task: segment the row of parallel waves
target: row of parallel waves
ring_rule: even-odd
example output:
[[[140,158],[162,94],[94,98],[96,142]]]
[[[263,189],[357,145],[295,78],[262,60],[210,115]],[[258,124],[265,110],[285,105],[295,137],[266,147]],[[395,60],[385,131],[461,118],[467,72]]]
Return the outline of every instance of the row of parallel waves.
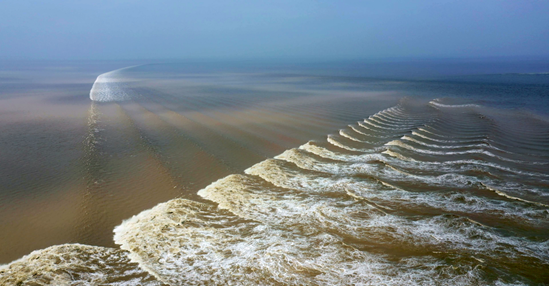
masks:
[[[174,199],[136,215],[115,228],[115,240],[134,262],[163,282],[172,285],[518,285],[543,283],[549,280],[549,149],[548,122],[522,114],[504,114],[475,105],[454,105],[436,99],[427,105],[406,101],[328,136],[327,141],[312,141],[254,165],[241,174],[226,176],[198,192],[200,196],[217,204],[180,199]]]
[[[128,251],[113,248],[112,229],[123,220],[143,210],[175,197],[200,199],[195,193],[215,180],[233,173],[241,173],[250,166],[294,146],[302,144],[308,139],[320,137],[346,122],[360,118],[365,114],[393,104],[396,100],[385,97],[381,103],[367,100],[374,94],[341,94],[337,97],[297,92],[292,89],[273,92],[266,89],[239,89],[218,86],[217,79],[213,85],[198,88],[192,84],[179,86],[179,80],[157,87],[155,83],[128,71],[131,67],[99,75],[90,92],[91,103],[88,120],[88,133],[84,141],[84,155],[82,159],[83,184],[78,195],[80,199],[73,225],[60,229],[59,233],[69,233],[64,241],[79,242],[83,245],[66,244],[38,250],[1,268],[0,284],[52,284],[65,285],[69,284],[130,285],[154,284],[157,280],[142,270],[150,270],[128,261]],[[33,225],[43,225],[40,217]],[[43,242],[40,247],[47,246],[51,242]],[[137,276],[128,275],[135,272]]]

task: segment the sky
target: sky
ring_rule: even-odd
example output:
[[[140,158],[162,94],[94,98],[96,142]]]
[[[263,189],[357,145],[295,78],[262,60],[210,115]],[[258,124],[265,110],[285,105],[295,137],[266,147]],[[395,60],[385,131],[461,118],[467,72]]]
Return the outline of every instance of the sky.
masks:
[[[549,56],[549,0],[419,0],[415,1],[381,0],[199,0],[97,0],[93,1],[77,0],[1,0],[0,5],[0,59],[247,59],[276,59],[280,58],[329,59],[427,58],[509,57],[524,56]]]

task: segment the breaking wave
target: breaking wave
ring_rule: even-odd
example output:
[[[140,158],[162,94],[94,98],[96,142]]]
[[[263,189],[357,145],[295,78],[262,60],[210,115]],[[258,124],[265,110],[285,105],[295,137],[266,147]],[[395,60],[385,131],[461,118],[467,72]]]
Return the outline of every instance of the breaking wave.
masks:
[[[112,102],[130,100],[136,96],[135,92],[125,86],[125,84],[129,79],[124,78],[122,74],[124,70],[130,69],[137,66],[131,66],[101,74],[97,78],[93,84],[90,93],[90,100],[98,102]]]
[[[437,100],[425,104],[403,99],[397,106],[391,107],[327,136],[326,140],[309,142],[251,166],[241,174],[229,175],[200,190],[201,202],[180,198],[167,201],[128,219],[114,229],[114,240],[119,249],[70,244],[39,250],[0,268],[0,283],[68,284],[89,283],[109,285],[386,285],[519,285],[540,284],[549,280],[549,149],[549,123],[523,114],[505,113],[475,105],[448,105]],[[120,86],[118,71],[99,75],[89,96],[93,101],[121,101],[135,96]],[[519,124],[508,125],[509,120]]]
[[[35,251],[7,265],[0,266],[0,285],[110,285],[114,286],[133,285],[164,285],[148,273],[139,268],[138,264],[130,261],[126,252],[118,249],[77,244],[66,244]]]
[[[492,125],[483,124],[485,118],[479,118],[476,110],[442,110],[426,105],[414,105],[403,103],[366,119],[364,124],[353,125],[327,137],[325,142],[312,141],[252,166],[242,174],[228,176],[199,191],[199,195],[215,204],[176,199],[159,205],[126,221],[115,229],[115,242],[130,253],[130,258],[163,282],[174,285],[186,284],[293,285],[430,285],[529,284],[544,281],[549,265],[549,240],[546,234],[549,219],[546,160],[524,156],[519,160],[506,160],[477,151],[489,146],[474,144],[462,139],[473,132],[495,141],[506,138],[500,132],[498,115],[485,111]],[[420,144],[421,150],[401,141],[413,143],[424,142],[420,132],[443,124],[453,125],[451,147],[441,148],[430,143]],[[501,148],[490,151],[517,156],[517,152]],[[530,182],[534,176],[538,183]]]

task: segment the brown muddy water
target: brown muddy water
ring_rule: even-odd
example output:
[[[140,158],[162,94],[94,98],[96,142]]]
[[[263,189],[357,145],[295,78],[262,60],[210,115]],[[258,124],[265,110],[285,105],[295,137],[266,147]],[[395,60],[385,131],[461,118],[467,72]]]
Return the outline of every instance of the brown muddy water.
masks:
[[[9,285],[26,284],[175,285],[248,285],[519,285],[541,284],[549,282],[549,123],[544,115],[492,106],[476,99],[448,99],[443,96],[431,97],[432,87],[418,96],[417,86],[402,81],[372,80],[357,82],[355,78],[263,71],[192,71],[154,66],[139,66],[116,70],[134,63],[71,63],[5,67],[0,74],[0,263],[0,282]]]

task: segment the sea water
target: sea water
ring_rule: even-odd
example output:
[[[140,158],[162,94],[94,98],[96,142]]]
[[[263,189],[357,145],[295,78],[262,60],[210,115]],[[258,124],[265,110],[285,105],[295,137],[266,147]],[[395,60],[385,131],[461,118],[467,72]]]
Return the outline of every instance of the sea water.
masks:
[[[24,256],[0,268],[1,283],[89,283],[115,285],[178,285],[225,284],[250,285],[538,285],[549,281],[549,77],[547,60],[503,60],[470,62],[456,60],[407,62],[254,63],[230,62],[222,63],[176,62],[120,66],[101,72],[64,63],[80,73],[67,81],[67,73],[45,78],[40,85],[21,86],[28,72],[5,71],[3,80],[5,111],[19,111],[3,117],[12,121],[2,142],[2,155],[18,168],[2,178],[2,254],[5,262]],[[69,87],[74,94],[58,95]],[[61,86],[51,87],[56,79]]]

